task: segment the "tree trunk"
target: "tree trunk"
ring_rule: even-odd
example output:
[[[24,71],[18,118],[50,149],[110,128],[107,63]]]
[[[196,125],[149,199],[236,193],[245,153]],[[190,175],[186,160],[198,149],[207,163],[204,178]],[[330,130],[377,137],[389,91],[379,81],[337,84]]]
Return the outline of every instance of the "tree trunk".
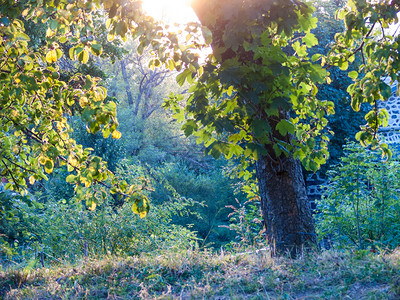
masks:
[[[308,200],[304,179],[300,162],[292,157],[279,157],[280,164],[276,164],[270,157],[263,156],[258,159],[256,166],[256,175],[258,182],[261,201],[261,207],[268,241],[271,247],[273,257],[274,256],[288,253],[293,258],[302,253],[304,248],[315,247],[316,243],[316,237],[313,218],[312,217],[310,204]]]
[[[121,69],[123,77],[125,83],[125,87],[128,101],[129,106],[133,106],[133,99],[132,94],[130,88],[129,80],[127,74],[125,62],[123,59],[120,61],[121,67]]]

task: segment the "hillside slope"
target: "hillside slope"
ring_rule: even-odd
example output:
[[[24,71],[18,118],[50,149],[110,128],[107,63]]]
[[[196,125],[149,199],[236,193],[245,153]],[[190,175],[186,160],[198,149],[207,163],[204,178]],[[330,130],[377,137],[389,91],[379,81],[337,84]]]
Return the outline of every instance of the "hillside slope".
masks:
[[[292,260],[283,258],[272,259],[266,251],[253,251],[242,253],[222,253],[216,254],[209,251],[189,251],[181,253],[166,253],[162,255],[124,258],[117,257],[95,260],[90,259],[73,266],[63,266],[26,270],[7,270],[0,272],[0,298],[9,299],[203,299],[369,299],[400,299],[400,250],[390,254],[378,255],[367,252],[338,252],[328,251]]]

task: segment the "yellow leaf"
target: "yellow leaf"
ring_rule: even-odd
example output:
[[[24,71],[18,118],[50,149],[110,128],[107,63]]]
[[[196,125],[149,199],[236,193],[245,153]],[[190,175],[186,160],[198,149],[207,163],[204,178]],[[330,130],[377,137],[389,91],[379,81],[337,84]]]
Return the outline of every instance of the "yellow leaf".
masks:
[[[87,97],[82,97],[79,99],[79,103],[82,108],[88,105],[89,101]]]
[[[49,27],[46,32],[46,37],[50,37],[54,35],[54,33]]]
[[[47,159],[45,156],[40,156],[38,160],[41,165],[44,165],[46,163]]]
[[[134,185],[131,185],[128,191],[128,195],[129,194],[133,193],[133,191],[135,187]]]
[[[119,131],[115,130],[112,132],[112,138],[115,139],[120,139],[121,137],[121,133]]]
[[[85,65],[88,61],[89,59],[89,52],[85,49],[81,52],[83,53],[83,57],[82,61]]]
[[[48,159],[47,159],[44,166],[45,168],[45,172],[49,174],[53,172],[54,164],[52,160]]]
[[[96,202],[92,201],[88,207],[88,208],[90,211],[94,211],[95,210],[97,205]]]
[[[69,165],[73,166],[71,167],[75,167],[77,166],[79,162],[78,162],[77,158],[71,155],[68,160]]]
[[[46,55],[46,59],[47,63],[51,64],[52,63],[53,63],[57,61],[57,54],[56,50],[53,50],[49,51]]]
[[[140,218],[142,218],[146,217],[147,213],[148,212],[144,211],[139,214]]]
[[[35,180],[34,176],[30,176],[29,178],[29,182],[32,186],[35,182]]]

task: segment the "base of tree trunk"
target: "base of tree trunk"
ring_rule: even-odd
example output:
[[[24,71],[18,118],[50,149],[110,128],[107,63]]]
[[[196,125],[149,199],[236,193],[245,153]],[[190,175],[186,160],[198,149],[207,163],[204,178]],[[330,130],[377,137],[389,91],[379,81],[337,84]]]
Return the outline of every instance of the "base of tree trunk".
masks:
[[[273,256],[289,254],[293,258],[298,257],[304,250],[317,247],[317,242],[313,217],[312,219],[311,208],[308,198],[302,170],[300,162],[292,157],[281,157],[277,159],[278,163],[270,158],[264,156],[259,158],[256,164],[256,175],[258,182],[261,201],[262,212],[266,230],[267,238],[271,248]]]

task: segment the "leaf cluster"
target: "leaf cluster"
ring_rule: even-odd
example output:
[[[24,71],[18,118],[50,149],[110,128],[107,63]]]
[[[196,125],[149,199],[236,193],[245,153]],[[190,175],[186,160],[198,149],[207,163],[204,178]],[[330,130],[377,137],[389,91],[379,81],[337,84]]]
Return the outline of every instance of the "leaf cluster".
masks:
[[[346,6],[337,12],[337,18],[344,21],[346,28],[345,32],[335,36],[335,44],[330,52],[329,58],[330,64],[336,65],[345,70],[348,66],[348,62],[352,62],[356,54],[361,53],[362,61],[358,71],[349,71],[349,77],[353,79],[354,83],[350,85],[347,90],[351,96],[351,106],[355,111],[359,111],[362,103],[369,103],[372,107],[371,111],[365,116],[366,123],[357,134],[356,138],[365,146],[370,145],[374,148],[379,147],[383,152],[384,156],[391,157],[391,152],[386,144],[379,140],[377,133],[380,127],[387,126],[389,117],[386,110],[378,106],[378,101],[386,101],[391,95],[391,84],[399,80],[398,36],[390,30],[389,25],[398,21],[397,14],[400,10],[400,5],[396,2],[391,3],[357,0],[349,0]]]
[[[312,8],[303,4],[284,1],[274,4],[268,1],[251,2],[242,5],[242,0],[229,5],[209,3],[208,10],[214,13],[199,15],[200,20],[212,31],[213,56],[209,56],[199,76],[188,68],[177,76],[178,83],[182,85],[186,81],[192,85],[185,109],[179,110],[179,96],[171,97],[165,103],[179,116],[185,115],[187,119],[182,128],[187,136],[194,134],[198,139],[198,143],[204,143],[209,153],[216,157],[223,154],[228,158],[235,156],[256,159],[261,155],[275,157],[283,155],[293,155],[301,160],[307,169],[316,170],[328,159],[327,146],[330,132],[326,130],[327,120],[326,116],[334,112],[332,102],[317,100],[316,95],[318,91],[316,84],[327,81],[328,72],[315,63],[321,56],[316,54],[311,60],[307,55],[307,50],[318,43],[314,34],[309,31],[316,27],[316,19],[311,16]]]
[[[26,194],[29,186],[42,179],[47,179],[47,174],[51,174],[55,167],[65,166],[70,174],[67,178],[67,182],[74,184],[77,196],[87,201],[87,205],[94,209],[98,199],[104,198],[107,192],[98,185],[126,197],[138,205],[134,211],[144,216],[148,212],[149,206],[147,199],[137,195],[141,190],[122,182],[118,182],[107,168],[107,164],[99,157],[92,154],[92,149],[79,146],[73,137],[72,117],[78,113],[91,133],[102,132],[104,138],[120,139],[121,134],[117,129],[116,104],[107,97],[107,91],[101,84],[98,78],[77,73],[72,76],[61,76],[60,60],[66,59],[64,44],[69,43],[69,59],[78,61],[84,64],[89,62],[89,52],[98,57],[102,52],[102,47],[96,40],[94,36],[95,31],[94,12],[98,11],[99,3],[75,1],[46,2],[42,7],[25,0],[14,5],[12,0],[1,6],[0,79],[1,88],[0,117],[0,137],[3,142],[0,148],[0,166],[1,175],[8,180],[4,188]],[[47,25],[46,44],[39,49],[29,47],[30,37],[26,34],[22,18],[35,23],[40,22]],[[87,191],[96,184],[95,192]]]

